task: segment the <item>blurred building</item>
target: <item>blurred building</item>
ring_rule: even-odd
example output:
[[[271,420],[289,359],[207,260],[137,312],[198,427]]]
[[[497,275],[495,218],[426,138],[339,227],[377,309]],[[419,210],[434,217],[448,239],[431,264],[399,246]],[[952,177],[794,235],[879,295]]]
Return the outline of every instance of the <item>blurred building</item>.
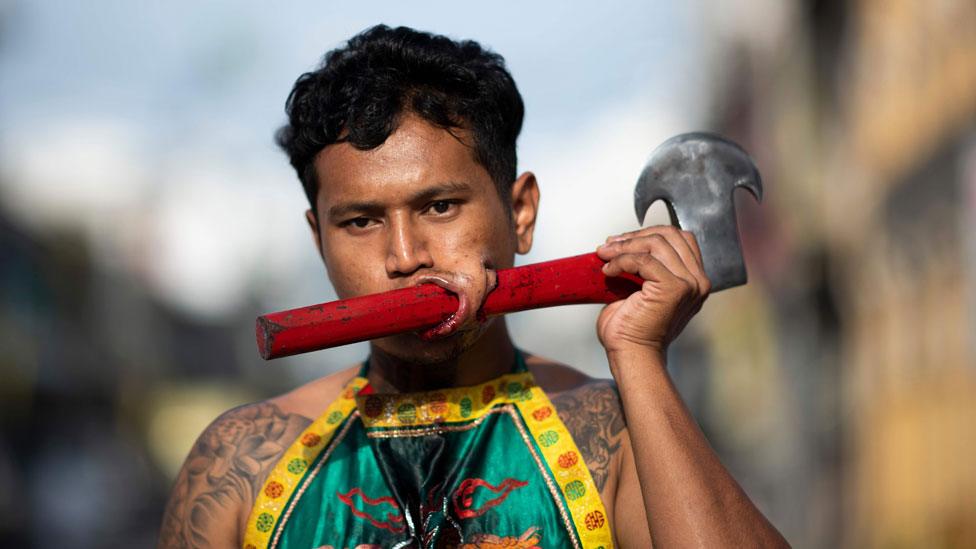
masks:
[[[755,457],[746,464],[735,464],[754,491],[774,490],[765,483],[781,482],[769,513],[790,537],[805,546],[896,547],[976,547],[976,470],[970,460],[976,449],[976,312],[973,292],[976,268],[976,3],[963,0],[934,2],[812,0],[798,3],[757,2],[717,11],[712,28],[724,37],[712,60],[720,83],[713,94],[715,127],[744,143],[756,157],[767,184],[767,204],[759,209],[743,199],[745,242],[757,285],[717,302],[708,316],[709,347],[717,350],[709,376],[712,391],[705,422],[713,427],[718,444],[732,447],[731,455]],[[776,428],[756,430],[755,425],[773,422]],[[756,446],[756,431],[767,438]]]

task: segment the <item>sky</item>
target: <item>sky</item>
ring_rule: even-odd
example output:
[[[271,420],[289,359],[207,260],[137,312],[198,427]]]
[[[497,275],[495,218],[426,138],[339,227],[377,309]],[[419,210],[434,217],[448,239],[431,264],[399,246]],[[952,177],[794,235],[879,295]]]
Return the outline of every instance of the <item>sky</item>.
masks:
[[[635,228],[632,188],[652,148],[675,133],[700,129],[707,85],[701,66],[701,40],[695,34],[694,3],[663,1],[586,2],[403,3],[268,2],[73,2],[6,0],[0,10],[0,206],[31,231],[76,230],[90,242],[101,268],[132,273],[159,299],[185,314],[213,323],[239,312],[253,295],[267,312],[331,300],[335,298],[301,215],[306,206],[300,186],[284,155],[272,144],[273,131],[284,121],[283,104],[297,75],[314,68],[323,54],[360,30],[381,22],[477,40],[504,56],[526,102],[526,119],[519,145],[520,170],[535,171],[543,193],[534,251],[517,261],[521,264],[589,252],[609,234]],[[593,326],[598,307],[580,306],[511,316],[517,343],[598,374],[603,366]],[[364,356],[364,346],[356,345],[290,359],[298,377],[312,377]]]

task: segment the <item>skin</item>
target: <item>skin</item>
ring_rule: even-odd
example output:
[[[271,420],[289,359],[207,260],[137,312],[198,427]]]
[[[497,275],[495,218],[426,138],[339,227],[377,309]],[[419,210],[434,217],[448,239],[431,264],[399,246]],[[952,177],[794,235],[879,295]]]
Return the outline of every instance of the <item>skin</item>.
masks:
[[[476,161],[467,132],[439,129],[410,114],[404,114],[397,129],[380,148],[362,152],[347,144],[329,145],[314,160],[320,183],[316,210],[305,212],[315,243],[339,296],[343,298],[434,282],[458,294],[461,306],[452,319],[424,333],[398,335],[371,342],[370,383],[380,392],[407,392],[477,384],[509,372],[515,352],[503,317],[481,322],[475,313],[495,282],[494,270],[513,266],[515,254],[530,251],[540,195],[533,173],[522,173],[504,201],[484,168]],[[551,399],[578,446],[600,492],[619,547],[787,546],[786,542],[755,507],[718,460],[669,379],[665,366],[667,346],[701,307],[710,289],[693,235],[670,227],[654,227],[610,238],[598,250],[609,276],[629,272],[646,280],[640,292],[604,308],[596,327],[615,381],[592,379],[572,368],[538,356],[528,355],[527,366]],[[164,517],[160,547],[240,546],[251,505],[277,459],[312,419],[319,416],[359,368],[352,367],[270,400],[233,409],[214,421],[198,439],[178,477]]]

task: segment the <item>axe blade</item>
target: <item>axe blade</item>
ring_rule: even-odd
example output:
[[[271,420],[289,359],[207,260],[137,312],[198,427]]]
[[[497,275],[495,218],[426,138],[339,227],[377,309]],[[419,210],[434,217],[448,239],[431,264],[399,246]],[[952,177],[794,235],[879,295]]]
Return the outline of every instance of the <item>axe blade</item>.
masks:
[[[711,282],[713,292],[744,284],[748,279],[739,239],[732,191],[740,187],[747,189],[761,203],[763,191],[760,175],[753,161],[743,149],[733,142],[714,134],[695,132],[678,135],[667,140],[653,152],[640,177],[635,189],[635,207],[638,219],[641,224],[650,205],[657,200],[665,200],[673,224],[694,234],[701,250],[706,274]]]

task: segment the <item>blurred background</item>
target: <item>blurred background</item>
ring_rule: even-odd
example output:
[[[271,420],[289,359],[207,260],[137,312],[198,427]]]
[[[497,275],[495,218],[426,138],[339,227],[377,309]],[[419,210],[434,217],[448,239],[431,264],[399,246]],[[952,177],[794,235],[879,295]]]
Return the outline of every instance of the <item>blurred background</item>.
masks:
[[[677,132],[717,130],[744,145],[758,162],[767,189],[761,207],[745,194],[736,200],[751,283],[714,296],[673,348],[669,365],[693,411],[722,458],[757,504],[796,547],[976,547],[976,170],[976,4],[970,0],[753,0],[735,3],[712,0],[598,3],[494,2],[463,7],[456,2],[290,3],[0,0],[0,535],[0,545],[14,547],[151,547],[171,482],[197,434],[224,409],[277,394],[365,357],[364,344],[266,363],[257,356],[253,320],[259,314],[335,298],[302,217],[306,205],[298,180],[271,139],[294,79],[353,34],[380,21],[478,40],[505,56],[526,101],[527,116],[520,144],[520,168],[536,171],[542,187],[542,207],[535,248],[520,264],[583,253],[612,233],[634,228],[632,187],[652,147]],[[510,316],[517,344],[604,377],[610,375],[593,329],[598,307],[580,306]],[[651,219],[667,220],[662,206]]]

